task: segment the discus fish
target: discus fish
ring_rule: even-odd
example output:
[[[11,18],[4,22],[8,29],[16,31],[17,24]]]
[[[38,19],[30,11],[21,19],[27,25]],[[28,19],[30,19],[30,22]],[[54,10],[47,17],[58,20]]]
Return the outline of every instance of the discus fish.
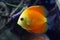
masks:
[[[47,23],[47,19],[45,15],[45,14],[47,10],[46,11],[45,7],[41,6],[36,6],[38,5],[34,6],[31,6],[25,9],[21,14],[17,22],[18,26],[19,25],[24,29],[29,32],[40,34],[42,34],[46,32],[48,28],[47,25],[46,21]]]

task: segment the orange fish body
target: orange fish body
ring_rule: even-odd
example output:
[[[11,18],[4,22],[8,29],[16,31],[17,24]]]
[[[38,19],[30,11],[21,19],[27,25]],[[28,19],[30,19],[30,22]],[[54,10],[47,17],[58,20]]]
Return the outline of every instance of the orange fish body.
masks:
[[[31,32],[41,34],[46,32],[48,28],[47,25],[46,21],[47,23],[47,18],[45,16],[46,11],[44,7],[42,6],[31,6],[29,7],[23,11],[20,17],[19,18],[17,23],[24,29],[28,31],[29,32]],[[23,20],[20,19],[24,18],[23,19]]]

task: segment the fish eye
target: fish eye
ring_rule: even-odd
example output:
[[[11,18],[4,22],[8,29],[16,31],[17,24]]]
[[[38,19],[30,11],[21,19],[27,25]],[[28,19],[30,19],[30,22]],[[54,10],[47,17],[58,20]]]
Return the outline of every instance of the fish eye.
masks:
[[[23,18],[19,19],[22,21],[25,19]]]

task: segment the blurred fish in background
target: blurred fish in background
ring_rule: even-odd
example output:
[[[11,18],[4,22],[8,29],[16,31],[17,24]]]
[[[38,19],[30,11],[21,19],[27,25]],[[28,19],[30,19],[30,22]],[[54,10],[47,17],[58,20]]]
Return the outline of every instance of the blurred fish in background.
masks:
[[[59,22],[60,18],[60,13],[59,8],[60,10],[59,4],[59,0],[0,0],[0,40],[46,40],[44,39],[49,40],[60,40],[60,20]],[[22,27],[17,24],[17,21],[21,13],[27,8],[33,5],[39,5],[40,7],[40,5],[45,7],[47,9],[46,13],[46,17],[48,21],[47,26],[48,26],[48,30],[45,34],[41,35],[38,35],[30,33],[22,28],[20,28]]]

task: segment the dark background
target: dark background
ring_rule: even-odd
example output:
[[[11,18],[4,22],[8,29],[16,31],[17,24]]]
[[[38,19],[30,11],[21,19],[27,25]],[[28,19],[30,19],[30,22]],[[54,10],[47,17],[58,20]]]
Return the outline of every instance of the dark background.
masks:
[[[24,1],[18,0],[0,0],[0,12],[1,10],[0,15],[0,21],[1,19],[0,24],[0,40],[29,40],[29,37],[32,37],[29,35],[33,35],[32,34],[27,32],[27,31],[23,29],[18,25],[17,26],[17,21],[21,13],[17,16],[16,15],[13,19],[12,17],[15,13],[16,14],[21,11],[23,7],[28,6],[28,7],[32,5],[40,5],[44,6],[47,10],[46,16],[48,20],[47,27],[48,25],[48,32],[47,30],[46,34],[50,39],[51,40],[60,40],[60,28],[59,15],[60,13],[58,12],[60,12],[57,6],[55,2],[55,0],[22,0]],[[11,12],[12,12],[16,9],[20,2],[21,4],[21,5],[11,16]],[[56,8],[54,10],[51,9]],[[56,5],[56,7],[54,6]],[[1,4],[2,4],[2,5],[1,6]]]

